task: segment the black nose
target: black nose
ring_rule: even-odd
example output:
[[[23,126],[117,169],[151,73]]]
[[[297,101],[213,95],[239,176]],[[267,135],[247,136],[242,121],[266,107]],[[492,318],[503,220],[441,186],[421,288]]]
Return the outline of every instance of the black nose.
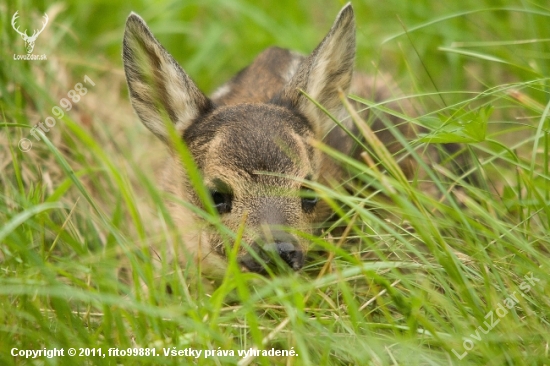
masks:
[[[265,251],[273,251],[287,264],[295,271],[301,270],[304,260],[304,256],[302,251],[297,249],[292,243],[286,242],[276,242],[275,244],[271,244],[264,248]]]
[[[277,241],[273,243],[261,246],[254,242],[253,249],[262,260],[263,263],[257,261],[252,254],[247,254],[240,259],[240,263],[244,265],[249,270],[257,273],[266,274],[266,265],[273,269],[277,269],[277,263],[285,264],[289,266],[292,270],[297,271],[303,267],[304,261],[304,255],[302,251],[298,249],[297,244],[287,241]]]

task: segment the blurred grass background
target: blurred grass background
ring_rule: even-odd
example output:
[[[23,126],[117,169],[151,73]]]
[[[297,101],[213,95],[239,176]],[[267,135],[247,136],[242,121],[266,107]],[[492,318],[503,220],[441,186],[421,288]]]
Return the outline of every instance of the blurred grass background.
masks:
[[[444,173],[465,186],[464,197],[439,202],[390,176],[389,181],[397,191],[393,204],[371,203],[367,194],[349,195],[321,187],[323,194],[345,204],[353,247],[339,247],[337,238],[311,238],[334,255],[329,268],[321,261],[297,276],[265,279],[229,268],[226,282],[215,292],[188,281],[195,271],[167,261],[168,246],[178,246],[177,225],[173,224],[156,183],[165,151],[134,115],[128,99],[121,59],[121,40],[127,15],[134,10],[146,20],[155,35],[205,92],[210,92],[246,65],[262,50],[272,44],[309,53],[327,32],[344,1],[238,1],[82,2],[0,1],[0,288],[0,364],[38,364],[11,355],[11,348],[34,349],[61,347],[119,348],[138,347],[211,349],[294,348],[298,357],[258,357],[251,364],[324,365],[425,365],[429,364],[548,365],[550,341],[548,275],[550,234],[549,111],[550,7],[546,1],[465,0],[458,2],[353,0],[358,28],[357,70],[390,74],[425,117],[493,105],[486,141],[469,145],[482,181],[479,187],[463,182],[463,178]],[[464,353],[464,341],[487,319],[483,317],[516,290],[529,272],[540,280],[495,328],[480,338],[462,360],[455,355]],[[29,137],[29,128],[51,115],[51,110],[86,75],[95,82],[41,141]],[[193,358],[137,356],[41,359],[42,364],[180,364]],[[47,54],[47,61],[15,61],[13,54],[25,54],[22,38],[11,28],[11,16],[19,10],[21,29],[39,28],[43,12],[49,15],[49,23],[37,40],[33,54]],[[384,193],[393,191],[359,164],[357,177]],[[239,356],[198,359],[195,364],[238,364]],[[371,205],[397,215],[393,222],[383,220],[364,207]],[[33,141],[32,150],[23,154],[16,145],[23,136]],[[164,290],[168,283],[174,291],[170,296]],[[120,267],[133,269],[121,274]]]

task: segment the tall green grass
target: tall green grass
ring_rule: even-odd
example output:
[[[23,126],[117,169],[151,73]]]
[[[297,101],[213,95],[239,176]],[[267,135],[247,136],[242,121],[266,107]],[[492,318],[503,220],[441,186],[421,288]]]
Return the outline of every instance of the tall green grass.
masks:
[[[542,365],[549,364],[550,165],[549,106],[550,8],[546,2],[485,0],[453,2],[414,1],[354,1],[358,27],[357,68],[373,74],[390,73],[417,107],[418,116],[401,116],[416,124],[430,124],[432,134],[406,145],[437,189],[435,196],[420,189],[421,182],[403,180],[394,157],[382,154],[378,166],[335,154],[354,174],[359,189],[350,194],[340,187],[313,186],[340,213],[342,234],[309,238],[324,253],[298,274],[269,278],[242,272],[233,264],[218,288],[208,288],[196,280],[198,269],[170,261],[170,248],[181,248],[177,225],[168,214],[167,201],[178,201],[159,190],[157,176],[164,157],[163,147],[140,124],[129,104],[120,57],[125,16],[132,10],[143,16],[159,39],[205,91],[211,91],[252,60],[264,48],[273,44],[309,53],[327,31],[343,2],[211,0],[120,3],[90,2],[46,3],[26,1],[0,3],[1,45],[0,90],[0,364],[37,364],[35,360],[11,356],[11,349],[96,348],[153,348],[163,356],[39,358],[41,364],[194,364],[398,365]],[[450,141],[465,131],[461,121],[480,129],[464,148],[472,158],[472,166],[461,173],[420,158],[428,140]],[[29,136],[30,127],[52,115],[51,110],[86,75],[96,83],[39,141]],[[32,29],[45,11],[51,20],[36,42],[34,54],[47,54],[48,61],[15,61],[12,54],[24,54],[23,42],[10,25],[14,11],[19,10],[21,29]],[[297,356],[238,357],[237,350],[266,349],[294,350]],[[163,349],[203,349],[203,357],[164,357]],[[399,114],[382,103],[359,101],[374,112]],[[520,301],[499,318],[497,311],[512,294]],[[232,350],[236,355],[204,357],[204,350]],[[16,145],[24,136],[34,142],[31,151],[24,153]],[[485,334],[487,327],[490,312],[498,323]],[[526,274],[537,279],[526,291]],[[490,107],[494,112],[488,117],[477,111]],[[228,241],[238,240],[239,233],[228,233]],[[376,140],[367,140],[367,148],[377,146]],[[475,174],[479,182],[473,185],[468,177]]]

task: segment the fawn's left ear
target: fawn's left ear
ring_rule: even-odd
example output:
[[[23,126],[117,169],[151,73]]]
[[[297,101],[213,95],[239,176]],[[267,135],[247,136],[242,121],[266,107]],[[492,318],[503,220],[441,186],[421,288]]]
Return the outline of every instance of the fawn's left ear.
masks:
[[[302,62],[294,75],[284,88],[279,98],[279,102],[289,105],[305,115],[314,126],[317,136],[321,137],[334,127],[334,123],[319,108],[299,91],[302,90],[336,116],[338,116],[342,106],[338,91],[348,92],[352,78],[355,55],[355,23],[352,5],[348,3],[340,12],[330,31],[314,51]]]
[[[198,117],[212,108],[212,104],[174,59],[153,36],[143,19],[135,13],[131,13],[127,20],[123,43],[123,57],[124,67],[132,104],[143,124],[158,137],[169,145],[169,140],[167,128],[165,121],[169,119],[181,136],[184,130]]]

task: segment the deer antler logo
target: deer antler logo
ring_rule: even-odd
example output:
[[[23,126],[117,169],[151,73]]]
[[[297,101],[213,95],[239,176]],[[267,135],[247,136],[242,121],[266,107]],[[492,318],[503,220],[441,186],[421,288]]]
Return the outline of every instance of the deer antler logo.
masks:
[[[18,10],[13,16],[11,23],[13,28],[17,33],[21,35],[25,43],[25,47],[28,54],[32,53],[37,38],[45,28],[48,22],[48,18],[47,14],[44,14],[45,21],[43,23],[42,29],[38,30],[34,30],[33,34],[30,36],[27,35],[27,29],[23,32],[19,31],[19,27],[16,27],[16,21],[18,17]]]

